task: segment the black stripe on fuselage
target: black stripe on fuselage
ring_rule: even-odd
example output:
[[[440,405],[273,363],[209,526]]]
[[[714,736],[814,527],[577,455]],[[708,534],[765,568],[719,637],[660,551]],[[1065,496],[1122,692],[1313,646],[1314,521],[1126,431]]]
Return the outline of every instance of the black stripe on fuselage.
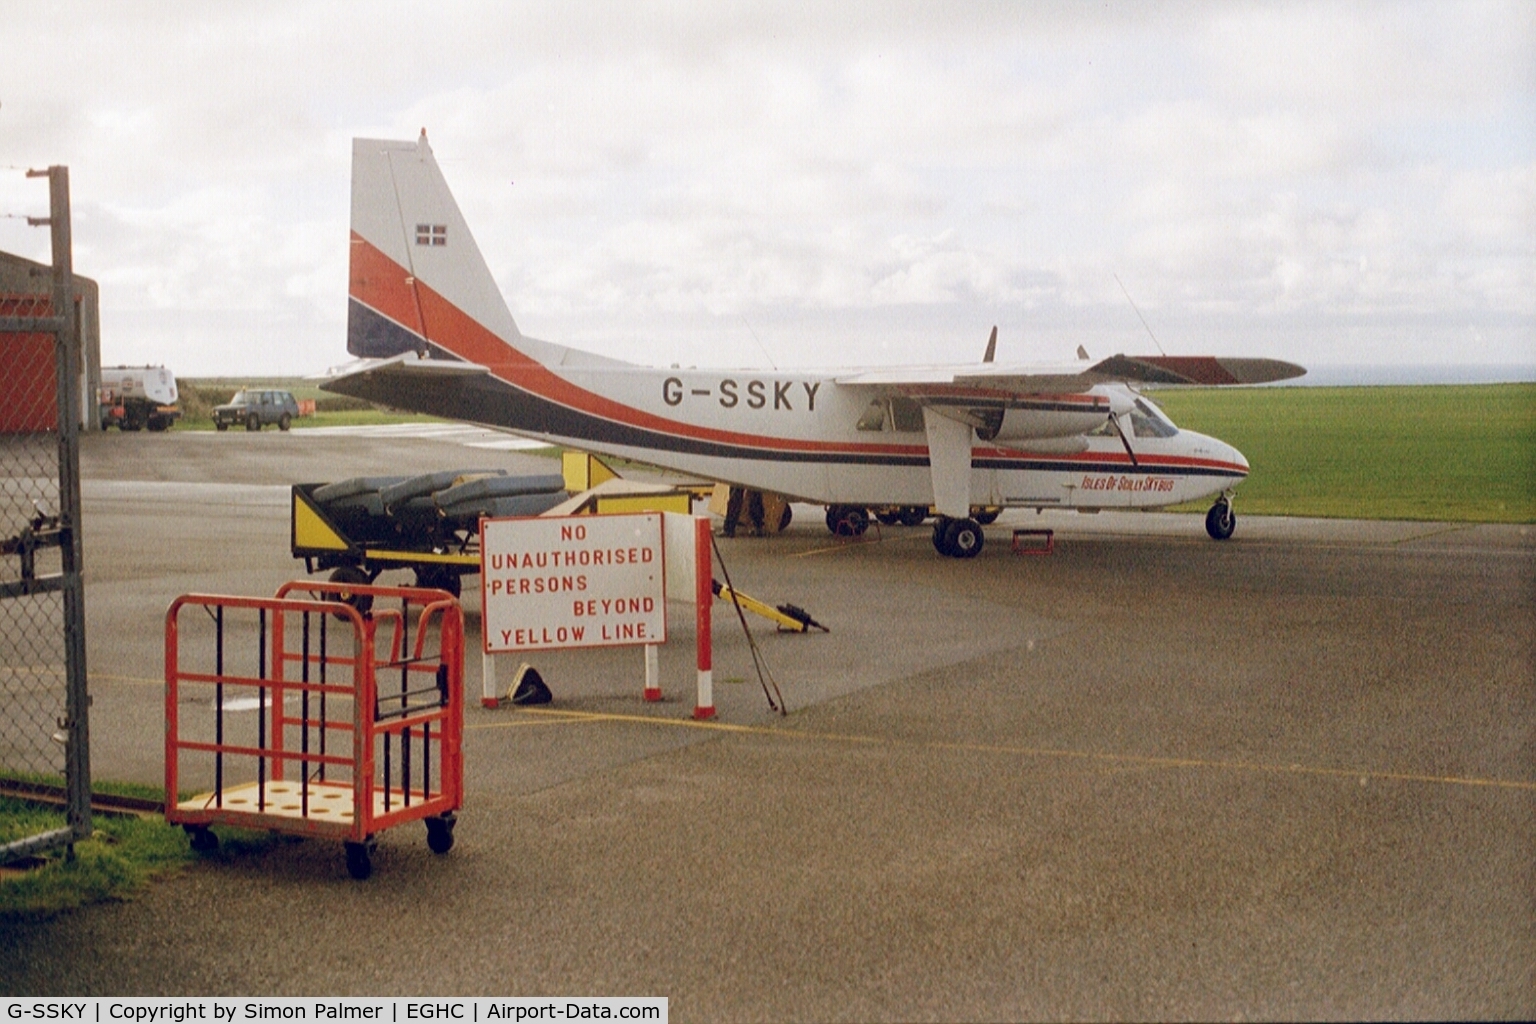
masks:
[[[1124,475],[1168,476],[1209,476],[1242,479],[1247,473],[1232,469],[1184,465],[1173,466],[1151,463],[1133,465],[1128,462],[1098,463],[1045,458],[1025,455],[1017,459],[990,457],[973,458],[972,467],[1014,471],[1076,472],[1112,472]]]
[[[372,378],[366,373],[337,380],[327,387],[340,393],[419,412],[513,430],[588,440],[616,446],[749,461],[929,467],[928,455],[897,455],[879,452],[839,451],[798,451],[712,441],[630,425],[566,406],[489,374],[438,378],[417,376],[402,380],[386,371]],[[992,457],[972,459],[974,468],[1161,475],[1200,475],[1242,477],[1240,472],[1185,466],[1133,466],[1128,463],[1094,464],[1036,457],[1015,459]],[[428,343],[354,299],[349,314],[349,333],[355,323],[369,331],[386,329],[360,322],[372,318],[406,334],[419,345]]]

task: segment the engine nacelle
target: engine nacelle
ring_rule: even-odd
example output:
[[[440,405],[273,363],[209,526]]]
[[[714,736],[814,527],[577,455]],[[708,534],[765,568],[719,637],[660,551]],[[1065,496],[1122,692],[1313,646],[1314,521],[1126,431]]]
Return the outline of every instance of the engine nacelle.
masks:
[[[1105,423],[1111,411],[1111,403],[1104,396],[1083,396],[1087,399],[1068,402],[1030,401],[1005,409],[976,410],[983,424],[976,429],[980,440],[1008,444],[1012,442],[1069,437],[1088,433]]]
[[[993,444],[1013,450],[1044,455],[1068,455],[1077,454],[1088,450],[1090,446],[1089,439],[1082,434],[1052,438],[1040,438],[1024,440],[993,440]]]

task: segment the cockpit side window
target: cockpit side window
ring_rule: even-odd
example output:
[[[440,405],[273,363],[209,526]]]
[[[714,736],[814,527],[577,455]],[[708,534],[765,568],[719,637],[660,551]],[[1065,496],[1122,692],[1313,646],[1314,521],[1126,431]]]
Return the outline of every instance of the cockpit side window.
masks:
[[[1178,428],[1152,404],[1141,398],[1136,398],[1131,415],[1134,436],[1140,438],[1163,438],[1176,436]]]

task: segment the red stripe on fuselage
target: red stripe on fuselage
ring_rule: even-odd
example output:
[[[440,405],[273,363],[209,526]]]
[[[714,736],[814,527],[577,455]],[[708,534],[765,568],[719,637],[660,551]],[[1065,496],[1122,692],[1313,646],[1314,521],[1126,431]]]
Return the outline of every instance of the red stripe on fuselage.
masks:
[[[759,435],[701,427],[651,414],[579,387],[507,343],[353,231],[350,296],[465,360],[485,366],[492,374],[511,385],[568,408],[627,426],[702,441],[768,451],[927,457],[927,445],[861,444],[765,438]],[[1015,450],[977,449],[973,456],[1013,461],[1066,461],[1107,462],[1121,468],[1131,467],[1128,457],[1114,453],[1082,453],[1070,456],[1030,454]],[[1148,455],[1138,457],[1140,463],[1237,470],[1235,465],[1212,461]],[[1052,396],[1077,401],[1104,401],[1096,396]]]
[[[894,445],[855,445],[788,439],[767,439],[759,435],[699,427],[651,414],[579,387],[508,344],[419,279],[413,282],[427,327],[422,336],[459,357],[486,367],[497,377],[514,386],[571,409],[636,428],[716,443],[763,449],[812,452],[855,451],[864,454],[925,456],[926,446]],[[361,276],[354,269],[352,297],[407,326],[416,322],[408,274],[384,254],[354,232],[353,265],[367,268]]]

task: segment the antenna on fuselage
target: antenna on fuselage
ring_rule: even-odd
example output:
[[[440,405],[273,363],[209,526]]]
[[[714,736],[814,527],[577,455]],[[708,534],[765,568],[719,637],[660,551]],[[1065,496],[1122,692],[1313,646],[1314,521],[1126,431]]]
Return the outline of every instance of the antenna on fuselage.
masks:
[[[771,368],[777,372],[778,368],[771,355],[758,337],[755,331],[745,316],[741,315],[744,325],[748,328],[749,332],[769,363]]]
[[[983,363],[992,363],[995,357],[998,332],[998,328],[995,324],[992,328],[983,359]]]
[[[1117,283],[1140,320],[1157,347],[1160,354],[1166,356],[1166,353],[1162,348],[1145,319],[1130,296],[1128,291],[1118,277],[1118,275],[1113,275]]]

